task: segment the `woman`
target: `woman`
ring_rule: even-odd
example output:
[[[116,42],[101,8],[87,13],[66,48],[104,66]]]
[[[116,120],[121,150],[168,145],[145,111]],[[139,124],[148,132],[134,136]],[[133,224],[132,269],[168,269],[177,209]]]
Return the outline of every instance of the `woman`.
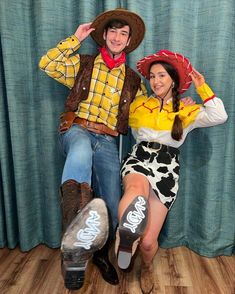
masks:
[[[216,97],[201,74],[193,68],[187,58],[179,54],[166,50],[162,50],[154,54],[141,59],[137,64],[138,71],[149,80],[153,95],[149,97],[140,97],[131,104],[129,123],[137,143],[133,147],[132,152],[124,159],[121,171],[123,179],[124,193],[119,205],[119,227],[117,232],[116,248],[119,268],[127,269],[139,242],[142,261],[140,283],[141,288],[143,293],[151,293],[154,284],[153,279],[153,259],[158,249],[158,237],[168,212],[175,200],[178,189],[179,173],[178,149],[183,143],[188,133],[195,128],[212,126],[224,123],[228,118],[222,101]],[[184,93],[190,86],[192,81],[204,104],[187,106],[180,99],[180,94]]]

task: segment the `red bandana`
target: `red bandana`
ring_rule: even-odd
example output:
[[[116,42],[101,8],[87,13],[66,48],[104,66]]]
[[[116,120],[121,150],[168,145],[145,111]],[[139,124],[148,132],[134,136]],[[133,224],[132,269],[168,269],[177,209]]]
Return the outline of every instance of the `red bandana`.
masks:
[[[99,50],[103,59],[105,63],[109,69],[114,69],[112,68],[118,67],[122,64],[126,62],[126,53],[124,51],[122,52],[120,57],[116,59],[113,59],[109,54],[106,47],[100,47]]]

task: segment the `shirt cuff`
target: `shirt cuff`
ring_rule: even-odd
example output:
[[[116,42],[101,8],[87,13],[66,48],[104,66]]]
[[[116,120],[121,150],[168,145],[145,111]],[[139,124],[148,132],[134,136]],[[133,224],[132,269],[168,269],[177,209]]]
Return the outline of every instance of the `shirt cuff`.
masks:
[[[71,35],[71,36],[60,42],[57,47],[61,50],[71,49],[73,52],[80,48],[81,44],[77,37],[75,35]]]
[[[204,103],[209,99],[211,99],[215,97],[215,95],[211,88],[205,83],[204,84],[197,88],[196,90],[198,94],[199,94],[201,98],[204,102]]]

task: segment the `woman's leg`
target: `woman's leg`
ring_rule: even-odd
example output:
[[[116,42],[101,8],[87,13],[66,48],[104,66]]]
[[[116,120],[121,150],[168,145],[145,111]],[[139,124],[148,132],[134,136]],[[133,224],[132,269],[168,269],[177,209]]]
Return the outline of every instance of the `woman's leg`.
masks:
[[[147,265],[151,263],[158,249],[158,237],[165,220],[168,212],[168,210],[164,204],[157,198],[152,189],[150,189],[149,204],[149,208],[148,225],[140,245],[140,249],[142,257],[143,262]]]
[[[136,196],[140,195],[148,199],[149,191],[149,184],[148,179],[144,176],[140,174],[133,173],[127,175],[123,178],[124,194],[121,199],[119,205],[118,212],[118,216],[119,222],[129,204],[136,198]]]
[[[131,259],[134,254],[139,243],[140,239],[144,232],[146,228],[148,220],[148,202],[147,200],[149,192],[149,184],[147,179],[145,176],[138,174],[129,174],[124,177],[123,183],[125,192],[120,202],[119,207],[119,225],[116,236],[115,250],[117,255],[118,265],[121,269],[127,269],[131,263]]]
[[[140,286],[142,290],[142,293],[151,293],[154,286],[154,274],[153,259],[158,249],[158,244],[157,240],[162,227],[166,217],[168,210],[159,200],[154,193],[152,189],[150,189],[149,204],[150,209],[149,214],[149,220],[147,228],[140,244],[141,258],[142,258],[140,278]]]

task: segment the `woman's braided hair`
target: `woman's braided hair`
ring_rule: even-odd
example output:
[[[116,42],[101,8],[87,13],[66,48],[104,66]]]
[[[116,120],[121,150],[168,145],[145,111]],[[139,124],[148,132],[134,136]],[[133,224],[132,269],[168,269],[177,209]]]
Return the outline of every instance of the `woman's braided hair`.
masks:
[[[174,140],[179,141],[181,140],[183,132],[183,128],[181,118],[180,120],[179,115],[176,115],[174,121],[171,132],[171,135]],[[178,86],[176,89],[176,82],[172,90],[173,102],[173,110],[174,112],[178,112],[180,107],[180,94],[179,96]]]

